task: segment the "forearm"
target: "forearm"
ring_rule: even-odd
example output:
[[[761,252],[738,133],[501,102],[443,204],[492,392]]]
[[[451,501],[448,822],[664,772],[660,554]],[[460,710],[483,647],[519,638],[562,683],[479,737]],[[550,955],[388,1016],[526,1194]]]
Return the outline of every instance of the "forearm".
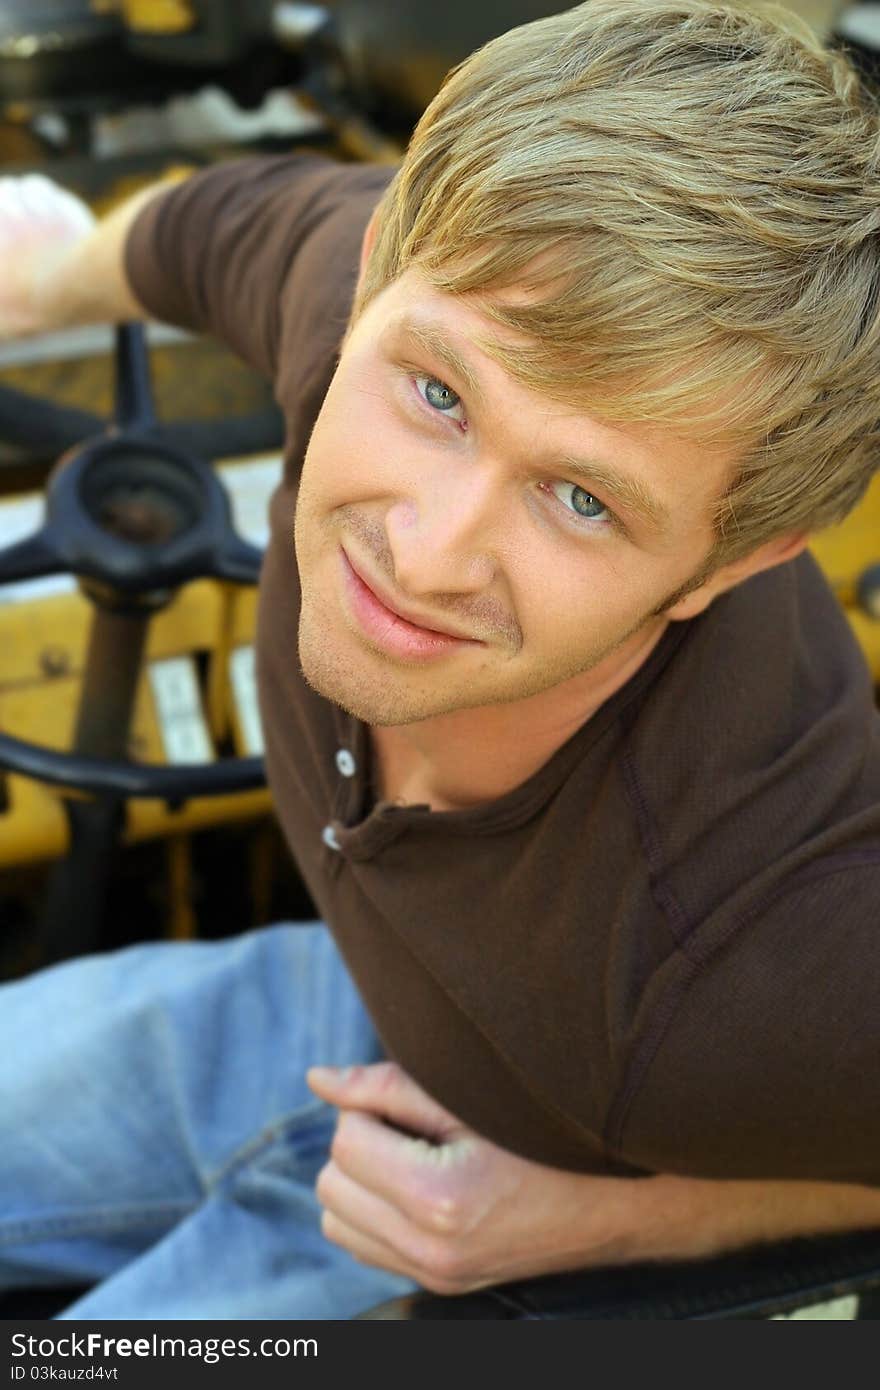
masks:
[[[141,190],[96,225],[94,231],[61,257],[34,286],[35,312],[44,330],[93,323],[146,317],[146,312],[135,298],[124,272],[124,247],[129,230],[141,209],[168,185],[158,184]]]
[[[494,1284],[590,1267],[705,1258],[741,1247],[798,1236],[880,1227],[880,1189],[851,1185],[794,1181],[719,1181],[663,1175],[637,1179],[580,1174],[538,1164],[508,1152],[467,1129],[393,1062],[347,1069],[311,1068],[307,1080],[315,1094],[341,1111],[330,1154],[316,1184],[324,1234],[365,1263],[402,1273],[438,1293],[460,1293]]]
[[[7,272],[0,286],[0,338],[27,336],[74,326],[148,317],[146,312],[135,296],[125,276],[124,253],[128,232],[144,205],[170,185],[162,181],[140,191],[87,231],[71,235],[61,230],[51,213],[30,213],[31,221],[8,219],[4,229],[7,240],[17,237],[8,248]]]
[[[619,1244],[620,1261],[700,1259],[753,1244],[784,1240],[801,1235],[815,1235],[880,1226],[880,1189],[847,1184],[794,1181],[714,1181],[663,1175],[629,1183],[631,1194],[620,1191],[620,1219],[626,1234]]]

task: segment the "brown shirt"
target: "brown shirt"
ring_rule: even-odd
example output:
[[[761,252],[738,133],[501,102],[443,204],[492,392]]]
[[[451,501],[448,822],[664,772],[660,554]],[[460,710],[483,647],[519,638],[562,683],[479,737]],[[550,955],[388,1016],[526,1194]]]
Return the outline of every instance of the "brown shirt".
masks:
[[[642,668],[527,781],[492,803],[445,813],[372,801],[369,730],[305,686],[297,660],[298,583],[291,535],[298,475],[310,431],[329,383],[351,300],[361,232],[392,171],[299,154],[234,162],[200,174],[146,207],[128,240],[127,268],[136,295],[155,316],[216,335],[273,380],[287,428],[284,481],[273,499],[258,626],[258,670],[269,774],[279,818],[315,903],[334,932],[387,1049],[438,1100],[491,1140],[538,1161],[594,1173],[678,1172],[720,1177],[782,1177],[880,1183],[880,724],[867,667],[832,593],[810,555],[749,579],[688,624],[672,623]]]

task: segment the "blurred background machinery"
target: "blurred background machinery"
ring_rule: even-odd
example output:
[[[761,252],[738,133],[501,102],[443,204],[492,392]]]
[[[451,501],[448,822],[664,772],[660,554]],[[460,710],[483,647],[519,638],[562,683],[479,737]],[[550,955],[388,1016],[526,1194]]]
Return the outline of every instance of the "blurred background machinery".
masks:
[[[131,690],[96,675],[96,606],[68,574],[36,572],[0,587],[0,737],[57,752],[77,748],[84,757],[114,697],[125,728],[112,756],[169,772],[177,791],[154,796],[103,795],[59,783],[39,760],[27,773],[0,769],[0,976],[21,973],[53,958],[154,936],[220,936],[284,916],[308,918],[312,907],[279,838],[266,789],[254,778],[221,794],[196,794],[191,770],[253,765],[263,751],[253,678],[254,590],[215,576],[189,579],[164,596],[130,642]],[[450,0],[440,10],[420,0],[340,0],[324,5],[228,0],[0,0],[0,173],[43,172],[79,194],[100,214],[144,183],[223,159],[308,145],[344,160],[398,161],[414,123],[450,66],[503,29],[557,10],[559,4],[516,0],[480,5]],[[0,549],[44,525],[46,480],[57,457],[76,444],[96,437],[121,404],[113,333],[88,328],[0,346]],[[230,492],[235,527],[255,547],[266,541],[266,502],[280,471],[281,421],[268,386],[218,345],[157,324],[146,333],[162,445],[209,461]],[[880,686],[880,479],[845,525],[818,537],[813,548],[838,595]],[[869,86],[876,87],[880,32],[880,4],[841,8],[824,0],[799,0],[796,7],[829,43],[846,44]],[[80,831],[106,811],[104,829]]]

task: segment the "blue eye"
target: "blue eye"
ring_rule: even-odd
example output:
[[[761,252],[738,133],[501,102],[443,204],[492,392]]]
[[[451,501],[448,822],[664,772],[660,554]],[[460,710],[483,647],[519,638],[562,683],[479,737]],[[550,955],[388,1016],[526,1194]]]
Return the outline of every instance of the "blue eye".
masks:
[[[576,485],[561,480],[549,484],[554,495],[576,515],[587,520],[601,521],[607,524],[613,520],[612,515],[607,507],[596,497],[588,491]],[[565,492],[569,494],[566,502]]]
[[[464,423],[462,399],[447,384],[438,379],[422,375],[416,375],[414,379],[417,389],[425,402],[433,409],[439,412],[449,413],[459,409],[463,414],[451,416],[460,423]]]
[[[459,397],[444,383],[435,379],[428,379],[425,388],[425,396],[430,405],[440,410],[449,410],[459,403]]]

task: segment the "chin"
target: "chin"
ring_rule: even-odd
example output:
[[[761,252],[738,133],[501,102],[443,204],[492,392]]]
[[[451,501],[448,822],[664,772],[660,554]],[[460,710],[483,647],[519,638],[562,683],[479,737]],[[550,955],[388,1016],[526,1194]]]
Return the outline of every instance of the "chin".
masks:
[[[314,691],[365,724],[380,727],[389,727],[417,722],[448,709],[448,704],[438,708],[437,692],[409,688],[393,669],[371,670],[365,662],[353,660],[340,648],[330,649],[325,632],[314,634],[307,623],[301,623],[299,646],[299,662],[304,679]]]
[[[301,659],[302,673],[308,685],[317,693],[365,724],[374,727],[393,727],[419,722],[438,714],[449,712],[449,706],[438,707],[437,703],[417,697],[411,697],[387,687],[381,688],[372,682],[352,680],[351,675],[328,669],[321,663],[314,664]]]

